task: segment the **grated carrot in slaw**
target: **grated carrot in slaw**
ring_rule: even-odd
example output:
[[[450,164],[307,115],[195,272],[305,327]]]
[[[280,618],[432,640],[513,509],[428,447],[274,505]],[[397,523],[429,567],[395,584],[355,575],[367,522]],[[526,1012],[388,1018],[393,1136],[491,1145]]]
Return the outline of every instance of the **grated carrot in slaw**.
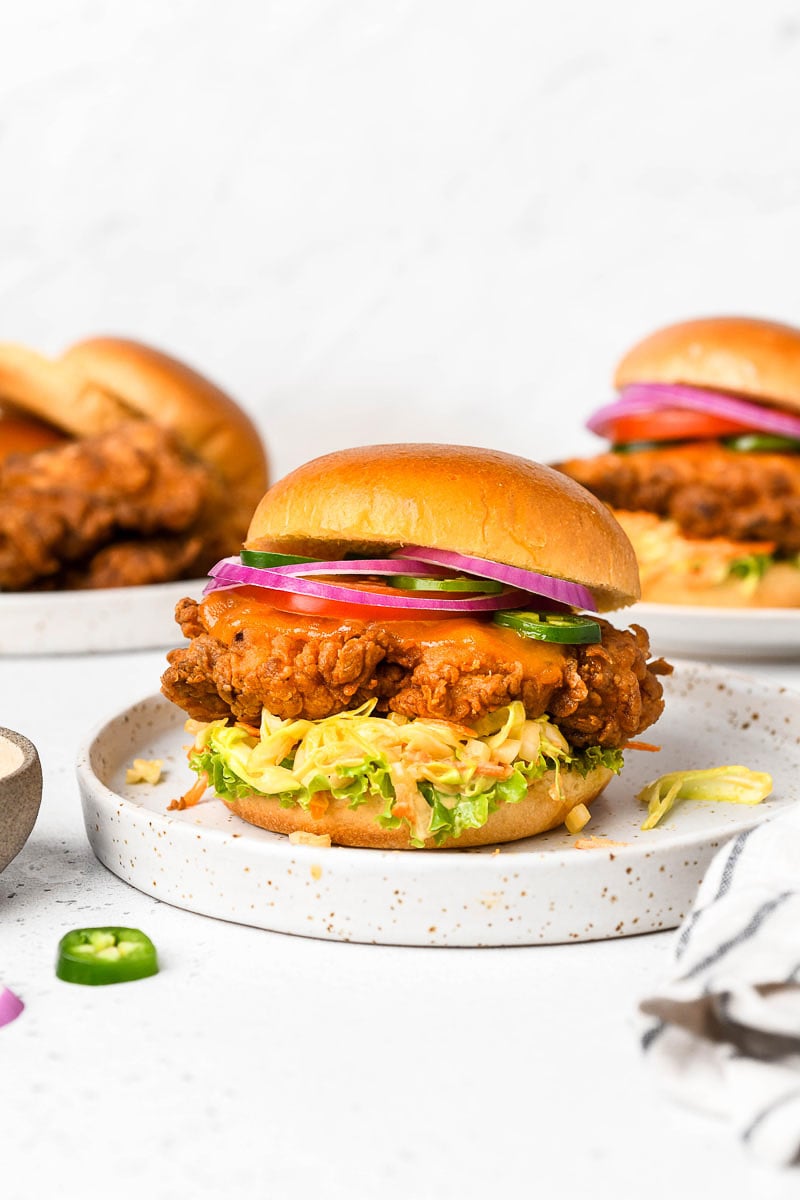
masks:
[[[510,765],[499,763],[479,763],[474,769],[475,775],[501,779],[509,778],[512,773],[512,769]]]
[[[257,738],[260,736],[260,729],[256,726],[238,719],[234,726],[242,729],[251,736]]]
[[[316,794],[310,798],[308,809],[310,814],[315,820],[319,820],[325,815],[328,810],[330,802],[328,796]]]
[[[513,803],[525,798],[530,784],[551,770],[555,776],[551,795],[562,796],[560,772],[575,769],[585,774],[600,764],[615,772],[622,766],[621,751],[592,748],[574,752],[558,727],[546,716],[529,719],[521,701],[515,701],[479,719],[473,728],[437,719],[410,719],[394,712],[383,718],[375,715],[375,699],[356,708],[322,719],[280,718],[263,709],[260,730],[251,732],[242,722],[229,726],[223,719],[193,728],[195,739],[190,761],[193,770],[204,773],[217,795],[229,802],[246,795],[273,797],[284,807],[299,805],[314,819],[320,819],[331,805],[343,803],[354,809],[369,800],[379,806],[374,818],[386,829],[407,822],[412,844],[421,845],[428,839],[457,838],[465,828],[480,828],[501,803]],[[194,803],[195,788],[183,800]]]

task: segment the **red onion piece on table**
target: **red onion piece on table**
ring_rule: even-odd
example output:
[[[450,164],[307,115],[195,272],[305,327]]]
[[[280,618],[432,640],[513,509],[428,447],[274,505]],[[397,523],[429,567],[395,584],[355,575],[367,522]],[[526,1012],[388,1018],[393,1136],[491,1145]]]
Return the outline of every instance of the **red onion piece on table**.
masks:
[[[14,994],[11,990],[0,984],[0,1026],[10,1023],[17,1018],[24,1009],[24,1005],[20,998]]]

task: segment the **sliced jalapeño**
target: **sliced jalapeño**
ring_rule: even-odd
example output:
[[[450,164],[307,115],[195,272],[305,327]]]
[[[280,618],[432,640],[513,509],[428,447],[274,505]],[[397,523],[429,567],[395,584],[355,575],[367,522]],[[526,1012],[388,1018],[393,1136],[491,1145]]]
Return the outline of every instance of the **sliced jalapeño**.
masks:
[[[503,591],[505,584],[497,581],[479,578],[420,576],[404,574],[390,576],[388,581],[391,586],[399,589],[419,591],[435,591],[455,593],[467,593],[498,594]]]
[[[240,557],[241,563],[247,566],[259,568],[270,568],[316,561],[308,557],[283,554],[271,552],[242,549]]]
[[[59,943],[56,970],[57,977],[68,982],[87,985],[103,985],[135,980],[154,975],[158,972],[157,951],[151,940],[138,929],[119,927],[99,927],[73,930],[64,935]]]
[[[491,617],[495,624],[512,629],[522,636],[542,641],[565,644],[586,644],[599,643],[601,639],[601,631],[596,621],[581,615],[565,613],[539,613],[525,610],[498,611]]]
[[[759,452],[796,453],[800,452],[800,441],[787,436],[763,432],[752,432],[730,437],[724,439],[724,445],[729,449],[742,453]]]

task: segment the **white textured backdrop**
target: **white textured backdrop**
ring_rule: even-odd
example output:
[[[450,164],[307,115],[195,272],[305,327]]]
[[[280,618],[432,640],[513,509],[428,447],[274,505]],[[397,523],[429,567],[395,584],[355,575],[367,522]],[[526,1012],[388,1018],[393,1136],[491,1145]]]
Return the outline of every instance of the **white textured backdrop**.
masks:
[[[231,390],[262,424],[277,476],[317,452],[374,440],[446,440],[487,444],[544,458],[595,447],[580,423],[607,395],[613,362],[629,343],[659,323],[708,312],[737,311],[800,322],[800,10],[794,2],[583,0],[226,0],[27,0],[0,13],[0,334],[51,350],[90,332],[118,332],[152,341],[194,362]]]

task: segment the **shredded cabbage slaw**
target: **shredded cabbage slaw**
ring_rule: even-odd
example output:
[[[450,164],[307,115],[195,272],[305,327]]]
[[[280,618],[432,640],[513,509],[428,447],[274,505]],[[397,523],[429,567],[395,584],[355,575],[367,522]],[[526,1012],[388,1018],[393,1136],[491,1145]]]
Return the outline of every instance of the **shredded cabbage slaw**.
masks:
[[[688,538],[682,535],[676,522],[651,513],[620,511],[615,514],[635,548],[643,586],[667,574],[681,576],[688,585],[700,588],[723,584],[729,579],[739,580],[743,594],[751,594],[770,567],[777,561],[774,542],[736,542],[720,537],[704,539]],[[788,561],[800,568],[800,557]]]
[[[653,829],[673,807],[676,802],[684,800],[733,803],[748,805],[757,805],[771,794],[773,780],[768,773],[755,771],[738,764],[711,768],[673,772],[662,776],[648,784],[638,795],[637,799],[648,806],[648,817],[641,826],[642,830]]]
[[[187,722],[195,740],[189,754],[190,767],[225,801],[231,802],[254,794],[277,798],[283,807],[299,805],[317,818],[323,815],[332,799],[354,809],[377,797],[384,801],[377,819],[384,828],[408,827],[411,844],[420,848],[430,838],[437,844],[459,837],[466,829],[482,827],[501,803],[516,803],[525,796],[530,783],[553,770],[555,795],[563,795],[560,772],[573,769],[584,775],[600,765],[617,773],[623,765],[622,751],[595,747],[574,751],[556,725],[545,716],[528,719],[519,700],[483,717],[472,729],[442,720],[373,715],[375,699],[357,708],[319,720],[281,719],[264,710],[259,731],[219,720],[208,723]]]

